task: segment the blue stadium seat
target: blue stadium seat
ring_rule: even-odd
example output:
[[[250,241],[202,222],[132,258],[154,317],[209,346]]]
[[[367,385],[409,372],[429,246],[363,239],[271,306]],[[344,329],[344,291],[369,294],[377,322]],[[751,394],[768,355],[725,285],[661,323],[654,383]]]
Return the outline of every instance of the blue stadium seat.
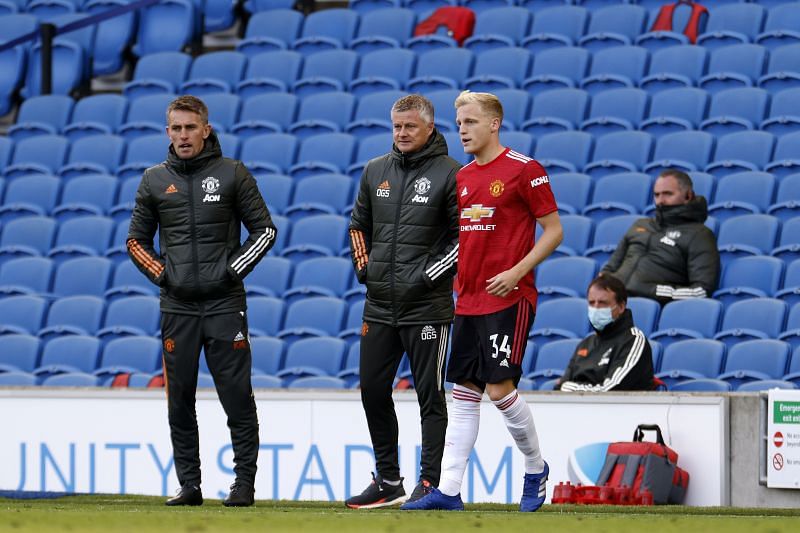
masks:
[[[561,217],[562,226],[564,230],[564,239],[561,245],[557,249],[553,257],[581,255],[588,248],[591,241],[594,225],[590,218],[577,215],[565,215]],[[558,181],[562,181],[560,179],[570,174],[561,174]],[[560,196],[556,193],[557,198]]]
[[[27,294],[44,294],[49,291],[52,280],[54,267],[51,260],[41,257],[21,257],[4,262],[0,267],[0,295]]]
[[[4,204],[0,206],[0,223],[5,224],[15,219],[29,216],[46,215],[51,211],[57,202],[61,189],[61,180],[55,177],[46,175],[33,175],[11,181],[6,188]]]
[[[594,179],[621,172],[639,172],[650,160],[654,144],[653,137],[648,133],[640,131],[620,131],[602,136],[597,140],[592,162],[586,165],[583,171]]]
[[[544,302],[541,306],[537,306],[537,316],[529,336],[529,342],[533,342],[541,349],[544,344],[550,341],[562,338],[570,338],[579,339],[588,333],[590,329],[586,311],[587,305],[584,298],[575,298],[567,297]]]
[[[425,93],[441,89],[457,89],[471,75],[474,61],[474,56],[471,51],[461,48],[446,48],[423,53],[418,59],[414,77],[409,80],[406,85],[407,91]]]
[[[176,51],[157,52],[143,56],[137,61],[132,80],[123,86],[123,94],[132,100],[144,96],[163,93],[172,94],[176,92],[188,75],[193,59],[187,54]],[[133,118],[140,120],[137,115],[129,114]]]
[[[589,17],[588,11],[584,7],[569,5],[560,5],[553,7],[546,7],[535,14],[529,34],[523,37],[519,45],[534,54],[550,49],[562,46],[573,46],[584,33]],[[529,3],[529,6],[538,5],[538,1]]]
[[[62,179],[69,180],[75,177],[90,174],[114,174],[121,162],[126,146],[124,139],[115,135],[101,134],[84,137],[72,142],[68,158],[65,164],[58,170]]]
[[[561,297],[584,297],[589,284],[594,277],[597,268],[594,260],[583,257],[563,257],[546,260],[536,268],[536,282],[539,295],[539,304]]]
[[[716,378],[730,383],[734,388],[738,388],[741,384],[757,380],[774,379],[781,379],[786,372],[789,364],[790,348],[786,342],[770,339],[762,339],[743,342],[729,348],[722,373]]]
[[[733,389],[729,383],[713,378],[715,379],[692,379],[674,384],[669,390],[675,392],[728,392]]]
[[[53,293],[60,297],[78,295],[87,295],[102,296],[108,287],[112,274],[112,262],[106,258],[98,257],[81,257],[74,259],[69,259],[58,265],[53,284]]]
[[[481,52],[477,57],[472,75],[463,82],[463,87],[476,92],[491,92],[501,89],[514,89],[520,86],[528,75],[532,57],[529,51],[522,48],[512,47],[504,47]]]
[[[458,2],[455,0],[403,0],[403,5],[408,8],[413,10],[422,18],[429,16],[431,12],[440,7],[456,6]]]
[[[485,12],[490,10],[497,9],[499,5],[512,6],[516,4],[516,0],[459,0],[458,4],[468,8],[475,12],[479,16]]]
[[[717,136],[754,129],[765,118],[769,102],[769,94],[762,89],[750,87],[744,87],[720,91],[713,96],[707,119],[700,124],[700,129],[711,133]]]
[[[309,14],[305,19],[300,37],[292,43],[292,48],[307,56],[320,52],[343,48],[351,41],[355,34],[359,19],[358,13],[347,9],[336,8],[322,10]]]
[[[502,102],[504,110],[504,120],[501,126],[501,131],[508,131],[508,129],[518,129],[528,116],[528,110],[530,106],[531,98],[527,92],[520,89],[498,89],[493,92]]]
[[[30,295],[14,295],[0,298],[0,334],[7,334],[11,333],[22,334],[34,334],[41,328],[48,305],[48,301],[41,297]]]
[[[708,61],[708,52],[704,47],[680,45],[681,46],[672,46],[653,52],[647,76],[643,77],[640,82],[640,87],[653,94],[667,89],[688,88],[694,86],[701,77],[705,74]]]
[[[589,99],[588,93],[581,89],[565,88],[558,90],[541,92],[534,97],[528,119],[521,123],[520,129],[538,137],[551,133],[556,133],[574,129],[584,121],[588,109]]]
[[[767,17],[763,30],[755,39],[756,43],[766,47],[772,51],[781,47],[800,43],[800,7],[792,2],[785,3],[781,0],[778,5],[770,8]]]
[[[785,380],[790,381],[796,385],[800,384],[800,348],[795,348],[790,362],[786,373],[783,378]]]
[[[335,376],[303,376],[291,381],[286,387],[294,389],[300,388],[319,389],[344,389],[348,388],[347,382]]]
[[[58,135],[69,121],[75,102],[68,96],[56,94],[51,94],[32,97],[24,100],[21,104],[14,124],[8,128],[7,136],[16,142],[38,135]]]
[[[542,136],[538,140],[535,152],[535,157],[547,170],[550,175],[556,174],[560,172],[574,172],[585,167],[591,156],[593,145],[593,137],[586,132],[566,131]]]
[[[776,247],[770,252],[772,256],[779,258],[785,262],[793,261],[800,258],[800,218],[796,216],[783,222],[780,239]]]
[[[218,51],[203,54],[194,59],[187,80],[181,84],[179,92],[186,94],[191,94],[201,97],[210,94],[221,92],[231,92],[236,85],[243,77],[248,59],[243,53],[232,51]]]
[[[31,373],[38,365],[41,346],[39,338],[33,335],[15,334],[0,335],[0,376],[10,372],[22,372]]]
[[[282,329],[284,319],[286,303],[281,299],[268,296],[257,296],[248,298],[248,324],[250,336],[257,337],[274,336]]]
[[[133,50],[134,54],[140,57],[157,52],[170,51],[179,51],[192,42],[196,35],[196,30],[199,26],[195,4],[189,0],[162,0],[158,3],[148,6],[140,13],[137,38]]]
[[[301,142],[297,158],[297,163],[289,167],[288,172],[295,179],[323,173],[343,173],[353,161],[352,159],[355,152],[356,140],[353,136],[345,133],[323,133],[306,138]]]
[[[208,108],[209,112],[208,122],[217,133],[228,131],[238,120],[241,107],[241,100],[238,95],[219,92],[205,94],[201,95]]]
[[[778,339],[790,344],[793,350],[797,350],[800,345],[800,306],[795,301],[790,310],[787,320],[785,329],[778,337]],[[790,373],[793,372],[800,371],[800,360],[796,361],[793,360],[793,365],[786,371]],[[797,357],[800,352],[796,352],[795,357]]]
[[[778,139],[772,161],[765,166],[764,170],[774,174],[779,180],[793,173],[800,171],[800,143],[800,130],[783,136]],[[18,145],[17,150],[20,150]]]
[[[708,339],[690,339],[674,342],[665,348],[661,361],[660,371],[655,375],[667,384],[669,390],[674,390],[673,386],[691,379],[699,379],[716,378],[722,369],[725,358],[725,345],[719,341]]]
[[[800,50],[800,44],[794,44],[780,47],[771,52],[767,72],[758,79],[758,86],[777,96],[783,91],[787,90],[800,88],[800,59],[796,56]],[[800,37],[800,31],[796,34]]]
[[[533,135],[520,131],[511,131],[501,130],[499,136],[501,144],[521,154],[529,154],[533,153],[533,148],[535,144]]]
[[[668,168],[677,168],[687,171],[693,171],[704,168],[709,163],[714,144],[714,137],[707,132],[693,131],[683,131],[661,136],[657,141],[652,161],[644,167],[644,173],[655,173]]]
[[[119,127],[117,134],[123,137],[129,142],[141,136],[159,134],[164,147],[164,155],[169,142],[164,138],[166,122],[165,111],[170,103],[174,100],[175,95],[167,93],[160,93],[138,97],[130,103],[127,122]]]
[[[49,22],[61,15],[74,13],[77,9],[78,5],[70,0],[31,0],[26,3],[26,11],[43,21]]]
[[[645,30],[645,25],[647,21],[647,10],[639,6],[622,4],[624,5],[613,5],[592,11],[588,27],[585,35],[579,39],[579,45],[594,52],[615,46],[632,44],[634,39]]]
[[[319,257],[305,260],[297,264],[290,287],[282,296],[289,306],[300,299],[315,296],[341,297],[350,286],[353,275],[351,261],[340,257]]]
[[[246,100],[252,97],[261,95],[288,92],[300,76],[303,63],[303,56],[297,52],[286,50],[278,50],[260,53],[250,58],[242,81],[236,85],[236,91],[242,99]]]
[[[363,54],[383,49],[399,48],[412,36],[416,19],[416,15],[412,10],[396,7],[371,11],[361,15],[356,34],[349,44],[349,48]]]
[[[711,164],[707,170],[712,173],[719,172],[720,176],[717,185],[713,203],[708,208],[709,214],[722,222],[734,216],[762,213],[771,205],[775,189],[775,179],[770,173],[747,171],[727,174],[718,170],[730,168],[738,164],[751,164],[747,161],[725,159]],[[717,151],[720,155],[747,158],[758,146],[759,137],[746,135],[748,133],[770,136],[763,132],[744,132],[726,136],[720,139]],[[732,139],[731,143],[725,142],[732,137],[740,137],[740,139]],[[730,167],[723,163],[730,162]]]
[[[396,8],[402,3],[401,0],[353,0],[348,3],[350,9],[357,11],[361,15],[377,10],[389,8]]]
[[[282,380],[276,376],[253,373],[251,376],[251,384],[253,389],[282,389],[283,387]]]
[[[705,32],[699,35],[697,39],[697,44],[711,50],[734,44],[750,43],[760,34],[766,14],[764,7],[751,3],[735,3],[715,8],[709,19]]]
[[[234,134],[216,131],[221,150],[224,157],[235,159],[239,159],[240,140],[238,136]],[[225,95],[219,94],[213,96],[231,96],[229,95]],[[208,98],[210,98],[210,94]]]
[[[356,97],[350,93],[337,91],[314,94],[308,96],[300,102],[297,120],[289,126],[287,132],[296,136],[301,143],[306,138],[323,133],[341,132],[352,119],[356,103]]]
[[[348,385],[350,387],[359,382],[360,374],[359,368],[360,366],[360,342],[353,342],[349,347],[345,361],[343,370],[338,373],[337,377],[344,380]]]
[[[163,133],[147,135],[135,138],[128,143],[124,162],[117,170],[117,176],[120,180],[137,179],[137,186],[142,174],[144,170],[165,160],[168,151],[169,141]]]
[[[761,122],[759,129],[763,130],[778,136],[792,133],[800,129],[800,86],[794,88],[782,90],[773,96],[769,116]],[[800,52],[800,45],[797,45],[798,54]],[[800,71],[800,65],[797,70]]]
[[[652,333],[649,338],[662,344],[665,348],[673,343],[688,339],[700,339],[713,337],[717,332],[723,308],[722,303],[716,300],[703,298],[699,299],[678,300],[667,303],[661,313],[658,325],[658,330]]]
[[[399,91],[412,76],[418,57],[410,50],[398,48],[389,48],[368,53],[362,56],[360,61],[357,75],[347,85],[348,91],[357,96],[362,97],[377,92],[394,90]]]
[[[131,336],[122,338],[113,339],[104,346],[98,367],[93,373],[100,378],[104,378],[123,373],[133,373],[138,372],[148,374],[152,374],[161,368],[162,358],[162,350],[161,343],[157,338],[142,336]]]
[[[351,205],[353,180],[349,176],[333,174],[322,174],[302,179],[296,185],[292,203],[283,212],[293,223],[306,216],[317,214],[337,214],[343,211]]]
[[[14,142],[6,136],[2,136],[4,137],[0,137],[0,173],[4,171],[5,167],[10,161],[14,146]],[[0,191],[0,195],[3,193]]]
[[[636,129],[637,125],[645,118],[649,102],[649,96],[644,90],[633,88],[621,88],[604,91],[593,96],[590,108],[589,118],[580,125],[581,130],[591,133],[596,137],[611,133]]]
[[[546,90],[561,89],[567,87],[572,88],[577,87],[580,81],[586,76],[591,59],[589,51],[583,48],[573,47],[561,47],[541,52],[537,55],[533,65],[530,77],[523,81],[521,88],[534,95]]]
[[[280,133],[257,135],[247,138],[242,145],[240,157],[250,171],[256,174],[263,172],[281,174],[295,163],[298,143],[296,136]]]
[[[774,257],[762,256],[753,256],[735,259],[729,262],[723,271],[720,283],[720,287],[714,294],[714,298],[720,301],[727,307],[734,302],[751,298],[770,297],[780,288],[784,272],[784,262]]]
[[[343,329],[339,332],[338,337],[343,339],[350,345],[358,342],[361,336],[363,323],[363,314],[365,303],[365,299],[359,299],[349,305],[347,316]],[[348,361],[345,365],[345,369],[354,366]],[[347,358],[353,355],[351,350]]]
[[[281,253],[289,239],[290,233],[291,235],[292,226],[288,218],[278,215],[273,215],[272,220],[278,232],[278,235],[272,248],[270,249],[269,254],[275,256]]]
[[[716,93],[724,89],[746,87],[752,86],[763,74],[766,66],[766,59],[767,53],[764,47],[753,44],[738,44],[724,47],[713,51],[710,57],[708,73],[699,80],[698,86],[712,93]]]
[[[312,257],[329,256],[335,256],[346,244],[347,225],[349,221],[342,216],[334,215],[316,215],[301,219],[293,225],[287,246],[281,251],[281,255],[290,259],[295,263]]]
[[[70,122],[63,128],[62,133],[73,143],[82,137],[100,134],[113,134],[123,122],[127,114],[128,108],[128,98],[117,94],[96,94],[78,100],[75,104]]]
[[[349,50],[328,50],[323,52],[319,52],[305,58],[300,77],[292,85],[292,92],[303,98],[310,95],[322,92],[343,91],[354,76],[356,72],[359,58],[356,52]]]
[[[104,344],[114,339],[129,336],[152,336],[158,331],[160,318],[159,299],[153,296],[132,296],[127,298],[117,299],[108,305],[102,328],[96,332],[95,336],[102,340]]]
[[[45,379],[54,375],[70,372],[79,372],[92,373],[97,367],[101,350],[100,341],[95,337],[80,335],[70,335],[56,338],[51,340],[43,346],[43,351],[39,367],[33,373],[40,379]]]
[[[481,54],[486,51],[516,46],[528,33],[531,17],[531,12],[524,8],[513,6],[505,6],[486,10],[477,14],[473,34],[464,41],[463,46],[476,54]]]
[[[655,301],[651,299],[642,297],[628,297],[627,308],[632,311],[636,327],[642,330],[645,335],[649,336],[655,328],[658,321],[661,309],[660,305]],[[656,358],[655,351],[652,357]],[[655,345],[660,347],[660,343]]]
[[[706,91],[692,87],[665,90],[652,95],[649,117],[640,124],[640,129],[657,137],[667,134],[691,130],[695,129],[706,116],[709,104],[709,97]]]
[[[254,374],[262,374],[275,376],[283,366],[283,358],[285,351],[285,344],[282,340],[272,337],[256,337],[251,339],[250,343],[252,355],[252,369]]]
[[[69,258],[91,255],[102,255],[110,244],[114,229],[114,223],[111,218],[100,216],[84,216],[68,220],[60,225],[53,248],[48,252],[48,256],[54,259],[59,263]]]
[[[353,120],[345,128],[346,132],[356,137],[361,141],[370,136],[382,133],[392,133],[392,127],[390,111],[394,103],[407,94],[398,90],[385,90],[372,93],[363,94],[359,98]],[[440,109],[434,101],[434,109]],[[363,160],[357,155],[355,160],[360,161]],[[444,109],[442,113],[446,114],[448,110]],[[359,152],[362,146],[359,144]]]
[[[14,220],[4,225],[0,242],[0,262],[7,260],[14,257],[44,255],[50,250],[57,230],[57,222],[52,218],[37,216],[32,216]]]
[[[611,174],[600,178],[595,184],[593,196],[590,204],[583,209],[582,214],[592,219],[596,224],[605,219],[621,215],[636,214],[642,212],[649,202],[652,196],[652,183],[650,175],[628,171],[627,173]]]
[[[92,336],[100,328],[105,311],[106,305],[104,300],[96,296],[80,295],[60,298],[55,299],[50,306],[44,326],[36,334],[44,343],[58,336],[71,335],[87,335]]]
[[[335,376],[341,370],[347,346],[343,340],[324,336],[299,340],[289,345],[286,351],[286,358],[283,369],[278,372],[277,376],[285,381],[284,383],[289,384],[296,379],[311,376]]]
[[[126,51],[133,42],[137,20],[136,13],[130,12],[101,22],[96,27],[96,31],[92,53],[92,72],[94,76],[107,75],[116,73],[123,67]],[[87,0],[83,5],[82,10],[87,14],[94,15],[126,5],[125,0]]]
[[[744,341],[755,339],[776,339],[783,328],[788,310],[786,302],[770,298],[756,298],[732,303],[726,310],[720,330],[714,337],[730,347]]]
[[[14,154],[10,165],[5,168],[5,175],[7,179],[11,179],[36,174],[55,174],[64,162],[69,148],[69,143],[66,138],[54,135],[40,135],[25,139],[15,144]]]
[[[94,387],[100,385],[98,377],[84,372],[66,372],[64,373],[50,376],[43,379],[41,383],[41,387]]]
[[[270,10],[254,13],[249,21],[245,32],[244,39],[237,43],[236,49],[251,58],[257,54],[269,51],[286,50],[299,36],[304,19],[303,14],[299,11],[291,9],[274,9]]]
[[[580,339],[570,339],[554,340],[539,347],[538,354],[530,372],[524,376],[533,382],[535,388],[539,388],[543,383],[549,380],[560,377],[566,369]]]
[[[349,165],[346,170],[347,174],[355,179],[359,179],[366,163],[372,158],[377,157],[390,151],[393,143],[392,134],[388,132],[371,135],[360,140],[353,164]],[[456,147],[452,146],[448,139],[448,147],[451,153],[455,149],[463,154],[463,150],[460,149],[460,144]]]
[[[639,215],[620,215],[605,219],[599,222],[595,229],[592,246],[584,251],[584,255],[594,259],[600,265],[605,264],[620,240],[635,221],[642,217]]]
[[[276,336],[283,339],[290,344],[301,338],[319,336],[334,336],[338,334],[343,324],[347,310],[345,302],[341,299],[329,297],[315,297],[297,301],[288,306],[284,323],[284,327]]]
[[[766,391],[774,389],[794,390],[798,388],[793,382],[777,379],[771,380],[759,380],[743,383],[735,390],[738,392],[755,392]]]
[[[64,40],[54,40],[52,54],[51,93],[56,94],[68,95],[87,81],[85,75],[86,71],[84,53],[80,46],[72,42]],[[41,94],[41,43],[37,43],[32,46],[29,55],[27,73],[25,80],[25,85],[21,90],[21,95],[26,98]]]
[[[730,260],[738,257],[750,255],[766,255],[773,249],[776,243],[780,225],[778,219],[769,215],[754,214],[750,215],[743,215],[731,218],[721,224],[717,241],[720,256],[723,266]]]
[[[589,75],[581,80],[581,87],[593,95],[608,89],[626,87],[636,87],[647,71],[649,63],[649,53],[646,49],[635,46],[615,46],[600,50],[593,55]]]
[[[26,65],[26,54],[24,48],[20,47],[13,48],[0,51],[0,115],[6,115],[11,111],[15,96],[25,77]],[[0,21],[13,17],[15,15],[8,15],[0,17]],[[5,37],[6,33],[2,33]]]
[[[272,214],[282,214],[291,201],[294,191],[295,182],[290,176],[279,174],[264,174],[255,176],[257,184],[266,203]]]

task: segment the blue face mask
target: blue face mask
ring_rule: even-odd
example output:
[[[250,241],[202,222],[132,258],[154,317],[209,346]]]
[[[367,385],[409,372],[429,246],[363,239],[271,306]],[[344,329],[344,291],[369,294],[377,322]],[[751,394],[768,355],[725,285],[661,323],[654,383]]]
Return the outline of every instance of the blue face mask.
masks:
[[[612,314],[613,307],[599,308],[588,306],[588,318],[593,327],[597,330],[601,331],[614,321]]]

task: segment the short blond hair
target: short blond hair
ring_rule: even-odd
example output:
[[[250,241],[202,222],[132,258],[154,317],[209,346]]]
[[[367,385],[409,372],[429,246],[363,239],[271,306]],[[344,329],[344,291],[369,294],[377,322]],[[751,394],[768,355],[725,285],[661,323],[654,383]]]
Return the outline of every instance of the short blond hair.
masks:
[[[198,97],[191,95],[183,95],[174,99],[169,105],[166,112],[167,124],[169,124],[170,114],[173,111],[185,111],[194,113],[200,116],[201,122],[204,125],[208,123],[208,109],[205,103]]]
[[[473,92],[466,90],[461,92],[454,102],[454,107],[457,109],[468,104],[477,104],[483,112],[493,118],[497,118],[502,122],[504,114],[502,105],[498,97],[494,94],[483,92]]]

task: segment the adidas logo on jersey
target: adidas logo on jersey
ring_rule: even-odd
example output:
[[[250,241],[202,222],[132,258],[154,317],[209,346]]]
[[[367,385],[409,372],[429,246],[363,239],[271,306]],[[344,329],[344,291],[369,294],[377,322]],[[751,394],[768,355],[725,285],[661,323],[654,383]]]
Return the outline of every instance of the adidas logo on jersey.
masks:
[[[170,184],[166,189],[165,192],[166,194],[170,194],[178,192],[178,191],[174,184]]]
[[[390,194],[390,185],[387,179],[377,187],[376,194],[377,197],[389,198]]]
[[[241,341],[246,339],[241,331],[239,332],[238,332],[234,339],[234,341]]]
[[[461,192],[461,197],[467,196],[468,192],[466,185]]]
[[[505,359],[505,358],[500,361],[499,366],[502,366],[508,368],[509,366],[508,359]]]
[[[422,328],[421,334],[421,340],[425,341],[426,340],[434,340],[438,337],[435,330],[431,325],[427,325]]]

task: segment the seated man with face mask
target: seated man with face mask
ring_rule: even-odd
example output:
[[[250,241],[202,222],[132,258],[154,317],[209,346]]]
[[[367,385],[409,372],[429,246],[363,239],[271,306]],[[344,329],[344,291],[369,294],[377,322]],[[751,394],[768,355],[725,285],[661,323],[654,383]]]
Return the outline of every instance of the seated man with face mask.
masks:
[[[654,390],[654,378],[651,348],[643,332],[634,325],[632,313],[627,307],[627,292],[624,285],[613,276],[596,277],[590,284],[587,293],[589,320],[595,332],[584,339],[579,343],[563,375],[554,389],[565,391],[601,392],[616,390]]]

